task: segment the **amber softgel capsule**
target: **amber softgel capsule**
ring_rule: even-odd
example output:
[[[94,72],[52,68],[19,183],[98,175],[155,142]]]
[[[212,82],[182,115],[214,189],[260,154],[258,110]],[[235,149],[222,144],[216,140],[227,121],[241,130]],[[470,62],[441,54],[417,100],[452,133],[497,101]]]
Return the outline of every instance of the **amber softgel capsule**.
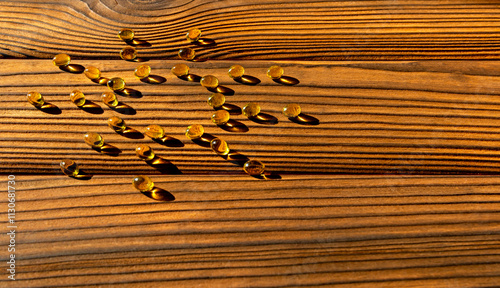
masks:
[[[101,99],[103,102],[105,104],[111,108],[113,108],[117,106],[118,104],[118,100],[116,96],[113,92],[105,92],[101,95]]]
[[[283,107],[282,112],[284,116],[291,118],[297,117],[301,112],[301,108],[299,104],[295,103],[290,103]]]
[[[122,132],[126,129],[126,125],[124,120],[117,116],[113,116],[109,118],[107,122],[109,127],[115,131],[118,132]]]
[[[69,55],[65,54],[58,54],[53,57],[53,62],[55,66],[65,66],[69,64],[71,59]]]
[[[78,175],[79,173],[79,167],[73,160],[67,159],[64,160],[60,162],[60,167],[63,173],[68,176],[73,177]]]
[[[202,125],[198,124],[194,124],[187,127],[186,132],[185,134],[187,138],[192,139],[197,139],[201,138],[204,133],[204,129]]]
[[[226,124],[229,120],[230,119],[230,115],[228,111],[224,110],[218,110],[214,112],[211,117],[212,122],[217,125],[222,125]]]
[[[164,137],[165,135],[164,129],[160,126],[155,124],[153,124],[146,127],[145,130],[144,134],[149,137],[153,139],[160,139]]]
[[[242,113],[246,116],[249,117],[253,117],[257,116],[260,112],[261,108],[260,107],[257,103],[252,103],[254,102],[246,104],[242,109]]]
[[[138,78],[141,79],[145,78],[149,76],[151,71],[151,67],[148,65],[144,65],[146,64],[138,66],[134,71],[134,75]]]
[[[134,188],[135,188],[141,192],[149,192],[154,189],[154,184],[152,180],[147,176],[146,176],[141,175],[139,176],[134,177],[133,182],[132,181]]]
[[[178,53],[178,55],[181,59],[185,60],[189,60],[189,61],[194,59],[195,55],[195,51],[193,49],[189,48],[181,48]]]
[[[234,65],[229,68],[228,73],[229,76],[234,79],[238,79],[242,77],[244,74],[244,68],[240,65]]]
[[[104,145],[104,141],[101,135],[97,133],[93,132],[89,132],[84,135],[84,142],[93,148],[100,148]]]
[[[123,79],[119,77],[116,77],[109,79],[107,83],[108,88],[109,88],[114,91],[120,91],[124,89],[125,89],[126,84],[124,80],[125,79]]]
[[[208,99],[207,101],[208,105],[214,108],[218,108],[222,106],[225,102],[225,97],[223,94],[219,93],[213,93]]]
[[[99,69],[93,66],[88,66],[84,71],[85,76],[90,79],[92,80],[96,80],[100,78],[101,77],[101,73]]]
[[[230,151],[229,147],[226,141],[222,139],[218,138],[213,138],[210,143],[211,149],[215,152],[220,155],[227,155]]]
[[[212,75],[207,75],[203,77],[202,77],[200,81],[200,84],[205,87],[208,88],[217,88],[219,84],[219,82],[218,78]]]
[[[152,160],[155,156],[155,154],[153,150],[150,146],[144,144],[140,144],[136,149],[136,155],[140,158],[147,161],[150,160]]]
[[[173,74],[178,77],[187,76],[189,73],[189,67],[185,64],[182,63],[174,65],[171,69],[172,74]]]
[[[265,169],[265,167],[263,163],[257,160],[250,160],[246,162],[245,162],[243,166],[243,170],[248,174],[254,176],[258,176],[263,174]]]
[[[277,65],[274,65],[270,67],[267,72],[267,76],[271,78],[272,79],[277,79],[281,78],[284,73],[284,72],[283,68]]]
[[[73,90],[70,94],[70,99],[76,106],[81,107],[85,104],[86,101],[84,93],[78,90]]]
[[[45,102],[43,96],[38,92],[32,91],[28,93],[27,94],[27,101],[34,106],[40,108],[44,105]]]
[[[126,41],[134,39],[135,33],[133,30],[125,28],[125,29],[120,30],[118,33],[118,37],[123,40]]]
[[[120,57],[124,60],[134,60],[137,56],[137,52],[135,48],[131,47],[124,47],[120,52]]]
[[[193,42],[198,41],[202,34],[200,29],[194,28],[189,30],[186,35],[186,39],[191,42]]]

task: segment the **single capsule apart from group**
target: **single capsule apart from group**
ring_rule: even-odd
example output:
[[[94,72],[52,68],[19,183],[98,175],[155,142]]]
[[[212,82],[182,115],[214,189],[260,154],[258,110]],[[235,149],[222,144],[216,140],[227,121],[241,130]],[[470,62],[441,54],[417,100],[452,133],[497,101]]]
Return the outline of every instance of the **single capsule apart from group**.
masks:
[[[54,65],[57,66],[65,66],[69,64],[71,59],[69,55],[65,54],[58,54],[54,56],[53,61]]]
[[[135,70],[134,73],[134,74],[137,78],[141,79],[145,78],[149,76],[151,71],[151,67],[148,65],[144,65],[146,64],[138,66]]]
[[[135,48],[131,47],[124,47],[120,52],[120,57],[124,60],[134,60],[137,56],[137,52]]]
[[[79,168],[75,161],[68,159],[67,159],[60,162],[60,167],[63,173],[68,176],[73,177],[78,175],[79,173]]]
[[[257,160],[250,160],[246,162],[245,162],[243,166],[243,170],[248,174],[254,176],[262,175],[264,173],[265,167],[263,163]]]
[[[125,29],[120,30],[118,34],[119,38],[125,41],[132,40],[134,37],[135,36],[135,32],[133,30],[125,28]]]
[[[249,117],[253,117],[257,116],[260,112],[261,108],[260,107],[257,103],[248,103],[242,108],[242,112],[245,116]]]
[[[174,65],[171,69],[172,74],[173,74],[178,77],[187,76],[189,73],[189,67],[185,64],[182,63]]]
[[[181,59],[186,60],[193,60],[195,57],[195,52],[193,49],[189,48],[181,48],[178,53],[178,55]]]
[[[117,132],[122,132],[126,129],[126,125],[124,120],[119,117],[115,116],[113,116],[108,119],[108,126]]]
[[[115,77],[110,79],[109,79],[107,83],[108,88],[109,88],[114,91],[119,91],[124,89],[126,84],[124,80],[125,79],[123,79],[119,77]]]
[[[201,138],[204,133],[204,129],[202,125],[198,124],[194,124],[187,127],[186,132],[185,134],[187,138],[192,139],[197,139]]]
[[[154,184],[151,179],[147,176],[145,176],[139,175],[141,176],[136,176],[133,180],[133,186],[138,190],[141,192],[148,192],[154,189]]]
[[[96,80],[100,78],[101,77],[101,73],[99,69],[93,66],[88,66],[84,71],[85,76],[90,79],[92,80]]]
[[[84,105],[85,103],[86,102],[84,93],[78,90],[73,90],[70,94],[70,99],[76,106],[80,107]]]
[[[226,141],[222,139],[218,138],[214,138],[210,143],[211,149],[215,152],[220,155],[227,155],[230,151],[229,147]]]
[[[85,143],[89,145],[94,148],[99,148],[103,146],[104,144],[104,142],[102,137],[100,134],[93,132],[89,132],[84,135],[84,139]]]
[[[201,36],[201,30],[195,28],[190,30],[189,30],[186,35],[186,39],[189,41],[193,42],[198,41]]]
[[[153,139],[160,139],[164,137],[165,135],[164,130],[161,126],[154,124],[153,124],[146,127],[145,130],[144,134],[149,137]]]
[[[43,96],[38,92],[33,91],[28,93],[27,94],[27,98],[28,102],[34,106],[39,108],[43,106],[45,102]]]
[[[152,160],[155,156],[155,154],[153,150],[150,146],[143,144],[142,144],[138,146],[137,147],[135,151],[136,151],[136,155],[140,158],[147,161],[148,160]]]
[[[222,106],[225,102],[225,97],[223,94],[219,93],[213,93],[208,99],[207,101],[208,105],[209,105],[214,108],[218,108]]]
[[[217,88],[219,84],[219,82],[218,78],[212,75],[207,75],[203,77],[202,77],[200,81],[200,84],[205,87],[208,88]]]
[[[284,73],[284,72],[283,68],[277,65],[272,65],[267,71],[267,76],[271,78],[272,79],[277,79],[281,78]]]
[[[113,92],[104,92],[101,96],[103,103],[112,108],[116,107],[118,104],[118,100],[116,96]]]
[[[291,117],[297,117],[301,112],[301,108],[299,104],[295,103],[290,103],[283,107],[282,111],[283,115],[290,118]]]
[[[214,112],[211,117],[212,122],[216,124],[217,125],[222,125],[226,124],[229,120],[230,119],[230,115],[228,111],[224,110],[218,110]]]
[[[241,78],[244,74],[244,68],[240,65],[234,65],[229,68],[228,74],[231,78],[236,79]]]

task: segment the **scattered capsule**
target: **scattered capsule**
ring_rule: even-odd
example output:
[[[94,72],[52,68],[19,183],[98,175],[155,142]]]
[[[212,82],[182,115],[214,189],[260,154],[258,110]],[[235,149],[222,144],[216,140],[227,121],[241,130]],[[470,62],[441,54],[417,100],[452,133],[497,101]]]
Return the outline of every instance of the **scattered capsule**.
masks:
[[[204,129],[202,125],[198,124],[194,124],[187,127],[186,132],[185,134],[187,138],[192,139],[197,139],[201,138],[204,133]]]
[[[229,147],[226,141],[222,139],[218,138],[214,138],[211,142],[210,145],[213,151],[221,155],[227,155],[230,151]]]
[[[185,76],[189,74],[189,67],[185,64],[182,63],[174,65],[171,69],[172,74],[173,74],[178,77],[180,77]]]
[[[119,102],[116,96],[113,92],[104,92],[101,96],[103,103],[112,108],[117,106]]]
[[[94,148],[99,148],[103,146],[104,144],[104,142],[102,137],[100,134],[93,132],[89,132],[84,135],[84,139],[85,143],[89,145]]]
[[[85,76],[90,79],[93,80],[99,79],[101,77],[101,73],[99,69],[93,66],[88,66],[84,71]]]
[[[131,47],[124,47],[120,52],[120,57],[124,60],[132,60],[136,58],[137,57],[137,53],[135,48]]]
[[[198,41],[201,36],[201,31],[199,29],[195,28],[188,31],[186,37],[187,40],[193,42]]]
[[[34,106],[39,108],[43,106],[45,102],[43,97],[39,92],[35,92],[33,91],[28,93],[27,94],[27,98],[28,102]]]
[[[253,117],[259,114],[261,109],[260,106],[256,103],[249,103],[242,108],[242,112],[245,116],[249,117]]]
[[[234,65],[229,68],[228,74],[231,78],[236,79],[241,78],[244,74],[244,68],[240,65]]]
[[[223,94],[219,93],[214,93],[208,98],[207,102],[211,107],[216,108],[221,107],[225,102],[225,97]]]
[[[143,175],[139,176],[136,176],[133,180],[133,186],[138,190],[141,192],[148,192],[154,189],[154,184],[150,178],[146,176],[141,176]]]
[[[264,172],[265,167],[263,163],[257,160],[250,160],[246,162],[245,162],[243,166],[243,170],[248,174],[254,176],[262,175]]]
[[[135,70],[134,73],[134,74],[137,78],[141,79],[145,78],[149,76],[151,71],[151,67],[148,65],[144,65],[146,64],[138,66]]]
[[[301,112],[301,108],[299,104],[295,103],[291,103],[284,106],[282,111],[283,115],[290,118],[291,117],[297,117]]]
[[[133,30],[129,29],[122,29],[120,32],[119,30],[118,37],[121,39],[125,41],[134,39],[135,33]]]
[[[216,76],[211,75],[207,75],[203,77],[202,77],[200,81],[200,84],[205,87],[208,88],[214,88],[218,87],[219,83],[219,81]]]
[[[135,151],[136,151],[136,155],[140,158],[147,161],[148,160],[152,160],[155,156],[155,154],[153,150],[150,146],[143,144],[142,144],[138,146],[137,147]]]
[[[125,79],[123,79],[119,77],[115,77],[110,79],[109,79],[107,83],[108,88],[109,88],[114,91],[119,91],[124,89],[126,84],[124,80]]]
[[[277,79],[281,78],[284,73],[284,72],[283,68],[277,65],[274,65],[269,68],[267,72],[267,76],[271,78],[272,79]]]
[[[119,117],[115,116],[113,116],[108,119],[108,126],[117,132],[123,132],[126,128],[125,121]]]
[[[58,54],[54,56],[53,61],[54,65],[57,66],[65,66],[69,64],[71,59],[69,55],[65,54]]]
[[[226,124],[229,120],[230,119],[230,115],[228,111],[224,110],[216,110],[211,117],[212,122],[216,124],[217,125],[222,125]]]
[[[73,90],[70,94],[70,99],[76,106],[80,107],[84,105],[86,101],[84,93],[78,90]]]
[[[144,134],[149,137],[153,139],[160,139],[164,137],[165,135],[164,130],[161,126],[154,124],[153,124],[146,127],[145,130]]]
[[[193,49],[189,48],[181,48],[178,53],[178,55],[181,59],[186,60],[193,60],[195,57],[195,52]]]
[[[79,167],[73,160],[67,159],[60,162],[60,167],[63,173],[68,176],[73,177],[78,175],[79,173]]]

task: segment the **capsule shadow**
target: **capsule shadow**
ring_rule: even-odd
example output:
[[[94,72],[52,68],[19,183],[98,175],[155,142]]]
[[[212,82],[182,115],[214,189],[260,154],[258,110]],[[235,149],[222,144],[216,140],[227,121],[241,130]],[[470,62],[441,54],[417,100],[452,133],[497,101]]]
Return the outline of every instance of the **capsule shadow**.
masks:
[[[163,138],[159,139],[154,139],[152,140],[161,145],[163,145],[169,147],[183,147],[185,146],[183,142],[180,141],[180,140],[170,136],[164,136]]]
[[[231,149],[227,155],[221,155],[224,159],[230,162],[238,165],[242,167],[243,166],[245,162],[249,161],[249,158],[246,156],[236,151]]]
[[[289,117],[288,119],[293,122],[298,124],[305,125],[319,125],[320,123],[319,119],[316,118],[312,116],[310,116],[306,114],[300,113],[298,116],[294,117]]]
[[[250,175],[253,177],[257,179],[266,180],[278,180],[282,179],[281,175],[278,174],[274,172],[264,172],[263,174],[259,175]]]
[[[46,102],[48,103],[44,103],[41,107],[35,107],[39,110],[45,113],[54,115],[58,115],[62,113],[62,111],[56,105]]]
[[[204,133],[200,138],[196,139],[192,139],[192,143],[193,142],[198,145],[203,147],[210,148],[210,142],[216,137],[210,134],[206,133]]]
[[[293,86],[298,84],[301,82],[297,79],[292,77],[287,76],[283,76],[277,79],[273,79],[274,82],[280,84],[288,86]]]
[[[69,176],[72,178],[79,180],[89,180],[94,176],[91,174],[89,174],[81,170],[79,170],[79,173],[75,176]]]
[[[99,148],[97,148],[93,147],[92,149],[102,154],[108,155],[110,156],[117,157],[122,151],[118,148],[114,146],[107,143],[105,143]]]
[[[179,76],[178,77],[178,78],[185,81],[194,82],[200,82],[202,77],[198,75],[194,74],[187,74],[189,75]]]
[[[71,73],[76,74],[80,74],[84,72],[85,68],[84,66],[77,64],[67,64],[69,65],[59,66],[59,68],[60,70]]]
[[[128,60],[129,59],[124,59],[125,61],[130,62],[147,62],[151,59],[150,58],[144,57],[136,57],[136,58]]]
[[[132,107],[120,101],[119,101],[116,107],[109,107],[113,110],[119,113],[127,115],[136,115],[136,110]]]
[[[164,174],[182,174],[182,173],[178,168],[176,165],[169,161],[158,156],[156,156],[151,160],[145,161],[148,165],[156,169],[160,172]]]
[[[239,78],[235,78],[234,80],[240,84],[249,85],[253,86],[258,84],[261,83],[261,80],[255,77],[248,75],[243,75],[243,76]]]
[[[134,38],[130,40],[124,40],[127,44],[128,45],[136,47],[151,47],[152,45],[148,41],[136,38]]]
[[[151,75],[144,78],[140,79],[141,82],[151,84],[161,84],[165,82],[166,82],[166,78],[163,77],[158,75]]]
[[[229,121],[225,124],[223,125],[219,125],[217,126],[224,130],[230,132],[240,132],[244,133],[249,131],[249,129],[245,124],[235,120],[231,119],[229,119]]]
[[[167,202],[172,201],[176,200],[175,199],[174,195],[167,191],[163,189],[158,187],[154,187],[151,191],[145,192],[140,192],[144,195],[154,200]]]
[[[128,127],[127,127],[122,131],[115,131],[122,136],[126,137],[130,139],[144,139],[144,135],[140,132],[138,130]]]
[[[217,110],[221,110],[222,109],[228,111],[230,115],[241,115],[242,113],[242,109],[238,106],[232,104],[226,103],[219,107],[213,109]]]
[[[136,98],[142,98],[143,96],[143,95],[140,91],[130,88],[125,88],[122,90],[114,91],[116,94],[127,97]]]
[[[220,85],[215,88],[207,88],[207,90],[212,92],[215,93],[220,93],[226,96],[231,96],[235,94],[235,92],[233,89],[223,86]]]
[[[215,40],[208,38],[200,38],[196,41],[192,42],[194,44],[198,46],[202,46],[207,47],[215,46],[217,45]]]
[[[265,113],[259,113],[258,115],[251,117],[249,117],[250,120],[256,123],[260,124],[275,125],[278,123],[278,119],[275,117],[269,114]]]
[[[93,102],[89,100],[85,100],[85,101],[84,105],[79,107],[82,110],[88,113],[95,114],[103,114],[104,112],[104,111],[100,106]]]
[[[97,79],[91,79],[91,81],[97,84],[107,86],[107,81],[108,83],[109,79],[105,77],[101,77]]]

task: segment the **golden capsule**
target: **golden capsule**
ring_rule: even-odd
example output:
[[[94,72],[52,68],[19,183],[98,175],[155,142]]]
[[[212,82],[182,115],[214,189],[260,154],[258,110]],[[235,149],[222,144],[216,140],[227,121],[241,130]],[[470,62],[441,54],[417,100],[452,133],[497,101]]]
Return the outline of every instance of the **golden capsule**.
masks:
[[[217,125],[222,125],[226,124],[229,120],[230,119],[230,115],[228,111],[224,110],[218,110],[214,112],[211,117],[212,122],[216,124]]]
[[[193,60],[195,57],[195,51],[193,49],[189,48],[183,48],[179,50],[178,55],[181,59],[186,60]]]
[[[99,69],[95,67],[91,66],[88,66],[84,71],[85,76],[90,79],[93,80],[99,79],[101,77],[101,73]]]
[[[242,112],[245,116],[249,117],[253,117],[259,114],[261,109],[260,106],[256,103],[249,103],[242,108]]]
[[[164,137],[165,135],[164,130],[161,126],[153,124],[146,127],[145,130],[144,134],[149,137],[153,139],[160,139]]]
[[[73,177],[78,175],[79,173],[79,167],[73,160],[67,159],[60,162],[60,167],[63,173],[68,176]]]
[[[84,105],[86,101],[84,93],[78,90],[73,90],[70,94],[70,99],[76,106],[80,107]]]
[[[126,125],[124,120],[119,117],[115,116],[113,116],[108,119],[108,126],[117,132],[122,132],[126,129]]]
[[[93,132],[89,132],[84,135],[84,139],[85,143],[89,145],[94,148],[99,148],[103,146],[104,145],[104,141],[101,135],[97,133]]]
[[[119,77],[115,77],[110,79],[109,79],[107,83],[108,88],[109,88],[114,91],[119,91],[124,89],[126,84],[124,80],[125,79],[123,79]]]
[[[150,160],[152,160],[155,156],[155,154],[153,150],[150,146],[143,144],[142,144],[138,146],[137,147],[135,151],[136,151],[136,155],[140,158],[147,161]]]
[[[65,54],[58,54],[54,56],[53,61],[54,65],[57,66],[65,66],[69,64],[71,59],[69,55]]]
[[[204,129],[202,125],[198,124],[194,124],[187,127],[186,132],[185,134],[187,138],[192,139],[197,139],[201,138],[204,133]]]
[[[34,106],[39,108],[43,106],[45,102],[43,96],[38,92],[33,91],[28,93],[27,94],[27,101]]]
[[[241,78],[244,74],[244,68],[240,65],[234,65],[229,68],[228,74],[231,78],[236,79]]]
[[[290,118],[291,117],[297,117],[301,112],[301,108],[299,104],[295,103],[291,103],[284,106],[282,111],[283,115]]]
[[[188,31],[186,37],[187,40],[193,42],[198,41],[201,36],[201,31],[199,29],[195,28]]]
[[[264,173],[265,167],[263,163],[257,160],[250,160],[246,162],[245,162],[243,166],[243,170],[248,174],[254,176],[262,175]]]
[[[132,60],[136,58],[137,56],[137,52],[135,48],[131,47],[124,47],[120,52],[120,57],[124,60]]]
[[[151,67],[148,65],[140,65],[135,69],[134,74],[137,78],[141,79],[145,78],[149,76],[151,71]]]
[[[225,97],[223,94],[219,93],[214,93],[208,98],[207,103],[212,107],[217,108],[222,106],[225,102]]]
[[[117,98],[115,94],[112,92],[104,92],[101,96],[102,102],[108,106],[112,108],[116,107],[118,104],[119,103]]]
[[[267,76],[271,78],[272,79],[277,79],[281,78],[284,73],[284,72],[283,68],[277,65],[274,65],[269,68],[267,72]]]
[[[203,77],[202,77],[200,81],[200,84],[205,87],[208,88],[214,88],[218,87],[219,83],[219,82],[218,78],[212,75],[207,75]]]
[[[134,37],[135,36],[135,32],[133,30],[129,29],[122,29],[120,32],[119,30],[118,37],[121,39],[125,41],[132,40]]]
[[[213,151],[220,155],[227,155],[230,151],[229,147],[226,141],[222,139],[218,138],[214,138],[211,142],[210,145]]]
[[[189,67],[185,64],[182,63],[174,65],[171,69],[172,74],[173,74],[178,77],[180,77],[185,76],[189,74]]]
[[[133,180],[133,186],[138,190],[141,192],[149,192],[154,189],[154,184],[152,180],[149,177],[141,175],[140,176],[136,176]]]

